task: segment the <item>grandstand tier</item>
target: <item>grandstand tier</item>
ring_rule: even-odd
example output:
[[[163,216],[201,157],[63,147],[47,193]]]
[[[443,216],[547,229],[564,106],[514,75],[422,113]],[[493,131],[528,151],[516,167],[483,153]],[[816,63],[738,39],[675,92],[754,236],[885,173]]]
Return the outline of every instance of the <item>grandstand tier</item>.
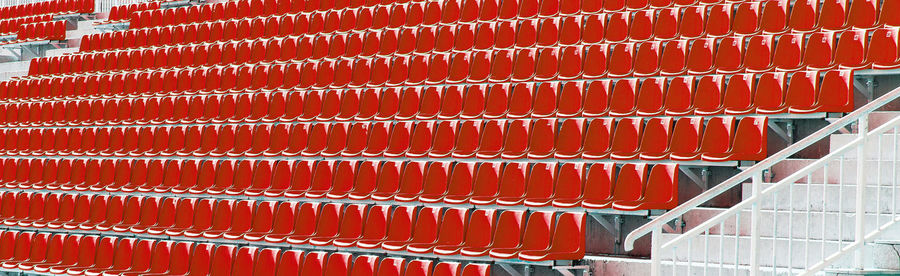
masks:
[[[0,4],[0,118],[0,271],[30,274],[113,275],[421,275],[676,274],[757,274],[760,268],[787,274],[824,269],[808,258],[803,264],[758,261],[762,249],[780,252],[779,239],[821,240],[825,262],[827,212],[837,212],[810,202],[817,194],[805,189],[807,231],[803,237],[793,229],[794,208],[781,213],[773,198],[772,233],[757,231],[771,209],[760,198],[777,192],[759,190],[814,167],[801,159],[825,160],[845,149],[842,135],[869,132],[868,122],[850,128],[846,122],[885,105],[878,97],[895,87],[900,54],[900,0],[604,0],[228,0],[128,1],[55,0]],[[822,171],[826,188],[830,178],[845,179],[845,165],[867,158],[841,158],[838,177]],[[822,229],[812,227],[810,213],[822,211]],[[726,262],[726,253],[710,256],[709,250],[751,257]],[[776,227],[787,212],[788,235]],[[673,245],[696,235],[706,239],[701,242]],[[839,248],[855,238],[838,237]],[[875,210],[876,224],[888,214]],[[858,228],[867,213],[856,213]],[[819,178],[809,173],[803,186]],[[761,248],[760,235],[772,242]],[[797,203],[792,192],[786,204]]]

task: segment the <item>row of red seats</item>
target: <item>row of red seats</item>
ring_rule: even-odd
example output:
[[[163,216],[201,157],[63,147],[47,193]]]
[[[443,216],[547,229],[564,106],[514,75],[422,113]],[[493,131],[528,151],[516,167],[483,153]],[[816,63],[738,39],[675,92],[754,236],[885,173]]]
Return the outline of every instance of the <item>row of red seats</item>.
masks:
[[[160,9],[160,2],[144,2],[142,3],[138,3],[119,6],[113,6],[109,12],[106,20],[99,22],[95,23],[95,25],[116,23],[125,22],[129,21],[133,13],[141,11]]]
[[[17,39],[12,41],[2,42],[5,44],[11,44],[34,41],[45,40],[66,40],[67,21],[63,20],[52,21],[32,23],[20,25],[17,32]]]
[[[730,115],[832,112],[850,112],[854,105],[852,94],[852,71],[826,71],[821,77],[819,71],[803,71],[792,73],[739,74],[730,76],[710,75],[698,78],[692,77],[633,79],[603,80],[586,83],[581,81],[483,85],[457,85],[401,88],[314,90],[303,92],[269,92],[249,94],[204,95],[129,99],[102,99],[122,96],[122,74],[111,79],[107,76],[12,81],[0,83],[0,97],[10,104],[0,104],[0,126],[75,126],[79,125],[191,123],[201,122],[350,121],[386,120],[478,119],[568,117],[684,116],[689,115],[709,116],[726,114]],[[165,90],[184,91],[188,94],[207,93],[205,89],[190,87],[197,78],[188,71],[180,71],[178,77],[172,72],[165,77],[157,75],[153,82],[171,87]],[[128,93],[124,96],[153,97],[152,90],[147,93]],[[266,67],[257,67],[255,73],[265,73]],[[78,98],[99,100],[62,100]],[[143,82],[149,86],[151,81],[148,77]],[[97,95],[101,90],[111,94]],[[50,91],[64,95],[49,95]],[[256,74],[246,73],[248,79]],[[68,83],[69,88],[60,88]]]
[[[766,117],[747,117],[739,122],[732,117],[716,117],[709,120],[704,132],[702,118],[686,117],[676,121],[671,118],[651,118],[644,123],[642,118],[584,120],[572,119],[559,123],[554,119],[497,121],[431,122],[329,123],[286,125],[214,125],[183,127],[153,127],[8,130],[0,131],[0,138],[5,142],[0,150],[7,155],[18,156],[71,155],[130,156],[233,156],[288,156],[327,157],[340,156],[391,157],[441,157],[495,159],[524,159],[571,158],[628,160],[641,158],[647,160],[703,160],[707,161],[760,160],[766,157]]]
[[[73,234],[58,234],[18,231],[0,231],[0,263],[4,268],[43,273],[74,275],[189,275],[193,276],[214,275],[293,276],[297,275],[310,276],[337,275],[370,276],[376,275],[393,276],[490,276],[490,265],[473,263],[466,265],[455,262],[433,262],[429,260],[410,260],[366,255],[354,256],[348,253],[306,252],[298,250],[286,250],[205,243],[183,242]]]
[[[6,192],[3,196],[3,222],[7,225],[24,225],[28,227],[71,230],[128,232],[138,234],[181,236],[192,238],[261,241],[299,245],[353,247],[391,251],[407,251],[418,254],[459,255],[464,250],[470,251],[469,256],[488,256],[503,259],[518,258],[531,261],[560,260],[576,260],[584,257],[585,222],[586,214],[580,213],[532,212],[526,216],[526,211],[504,211],[477,209],[353,204],[331,203],[327,204],[245,200],[226,200],[159,197],[92,195],[70,195]]]
[[[13,19],[6,19],[0,20],[0,35],[12,35],[20,30],[20,26],[25,24],[39,22],[52,21],[54,15],[40,15],[38,16],[31,16]]]
[[[833,34],[817,33],[810,37],[810,43],[804,47],[802,40],[790,39],[792,43],[775,49],[774,56],[771,48],[753,48],[743,54],[742,41],[724,37],[718,48],[714,39],[668,42],[663,48],[659,43],[613,44],[611,49],[604,44],[586,47],[574,46],[559,48],[477,51],[469,53],[422,55],[312,61],[306,58],[307,62],[264,66],[250,65],[203,68],[205,78],[198,80],[190,79],[194,71],[192,67],[121,73],[144,79],[155,78],[169,78],[143,89],[173,91],[179,91],[178,86],[194,86],[206,90],[301,88],[328,88],[417,85],[467,82],[471,83],[545,80],[592,79],[606,77],[698,75],[724,73],[812,70],[828,70],[838,68],[894,68],[900,65],[897,38],[898,29],[883,29],[875,32],[871,47],[866,47],[865,32],[848,31],[844,33],[836,48],[832,49]],[[265,55],[266,47],[261,47],[259,54],[251,55],[252,49],[248,42],[244,51],[247,55],[221,55],[220,64],[279,61],[283,55]],[[168,66],[169,62],[176,64],[195,62],[195,57],[185,54],[163,60],[159,55],[142,56],[140,60],[147,63],[151,57],[156,61],[153,66]],[[115,58],[112,53],[93,64],[115,66],[124,65],[124,61],[105,61],[106,57]],[[759,37],[758,45],[771,45],[765,37]],[[134,89],[127,84],[122,82],[123,89]]]
[[[761,28],[758,23],[761,17],[758,13],[760,2],[704,6],[614,13],[584,16],[569,16],[511,21],[453,24],[437,27],[422,27],[414,20],[402,18],[371,21],[358,18],[357,10],[348,10],[341,13],[333,12],[324,17],[320,14],[279,16],[264,18],[249,18],[236,21],[224,21],[139,30],[135,29],[117,34],[111,34],[106,37],[118,37],[126,47],[158,36],[166,41],[140,43],[144,46],[218,41],[239,38],[264,38],[276,36],[335,33],[345,35],[352,31],[359,32],[370,32],[385,29],[413,34],[418,31],[421,37],[436,37],[440,40],[453,41],[454,36],[463,41],[492,40],[480,43],[498,44],[499,49],[512,42],[518,47],[566,45],[582,43],[619,42],[631,42],[653,40],[687,39],[736,35],[753,35],[762,33],[764,28],[768,33],[782,33],[793,30],[792,26],[785,25],[786,18],[768,20],[775,22]],[[803,32],[818,32],[820,24],[825,31],[840,31],[850,28],[850,22],[865,21],[852,18],[846,22],[841,13],[837,22],[803,23],[798,19],[790,22]],[[825,6],[837,11],[818,17],[823,21],[834,16],[835,12],[843,12],[841,0],[829,0]],[[872,16],[869,28],[884,26]],[[785,2],[769,1],[770,5],[785,8]],[[784,18],[786,10],[764,9],[771,10]],[[402,6],[397,6],[400,10],[395,13],[406,16]],[[111,49],[109,47],[88,47],[93,50]],[[736,8],[733,23],[731,15]],[[810,11],[814,13],[817,9],[809,7]],[[417,41],[414,35],[409,41]],[[107,45],[112,42],[100,42]],[[862,0],[854,2],[866,3]],[[170,41],[167,37],[174,36]]]
[[[388,57],[395,56],[408,67],[420,66],[426,82],[493,80],[495,67],[511,67],[520,78],[534,78],[538,80],[602,77],[608,75],[614,77],[720,73],[782,71],[792,71],[806,69],[827,69],[836,67],[889,69],[900,66],[900,51],[898,47],[900,28],[884,28],[868,32],[861,30],[845,31],[838,36],[830,32],[816,33],[806,38],[801,34],[779,36],[777,42],[772,35],[672,41],[664,43],[650,42],[557,47],[537,49],[501,50],[479,49],[479,43],[465,43],[466,48],[459,51],[437,45],[431,45],[420,52],[414,36],[386,39],[390,36],[370,36],[364,41],[346,41],[353,36],[325,36],[216,43],[209,45],[194,45],[95,53],[38,59],[32,62],[34,75],[89,72],[239,64],[341,59],[331,64],[346,71],[363,70],[372,66],[360,68],[358,57],[374,58],[389,63]],[[438,71],[437,76],[428,75],[429,70]],[[371,40],[382,45],[368,44]],[[345,43],[361,43],[352,46]]]
[[[595,163],[589,166],[583,163],[509,163],[487,162],[347,161],[272,161],[154,160],[39,159],[6,159],[3,163],[3,181],[8,189],[39,189],[73,191],[163,193],[209,195],[252,196],[342,200],[364,200],[406,202],[485,205],[571,208],[576,207],[595,209],[614,208],[624,210],[671,209],[678,205],[678,164],[665,164],[654,166],[652,170],[645,164],[624,164],[617,172],[615,163]]]
[[[395,3],[382,1],[326,1],[318,3],[314,2],[307,3],[302,1],[275,1],[269,0],[265,3],[259,0],[249,1],[241,1],[227,2],[165,10],[147,11],[136,13],[131,18],[132,28],[139,28],[165,26],[223,20],[233,20],[251,17],[274,16],[288,14],[309,14],[315,16],[323,16],[340,13],[350,10],[358,20],[378,24],[393,22],[409,26],[442,24],[452,24],[457,22],[468,23],[478,20],[485,21],[505,20],[519,18],[547,17],[561,15],[573,15],[581,13],[599,13],[602,9],[602,4],[579,0],[563,0],[561,4],[556,0],[526,0],[521,3],[517,0],[500,2],[496,0],[482,1],[469,0],[464,3],[457,1],[431,2],[419,1],[399,1]]]
[[[51,0],[19,5],[0,7],[0,19],[8,19],[47,14],[60,14],[85,13],[93,13],[95,2],[92,0]]]

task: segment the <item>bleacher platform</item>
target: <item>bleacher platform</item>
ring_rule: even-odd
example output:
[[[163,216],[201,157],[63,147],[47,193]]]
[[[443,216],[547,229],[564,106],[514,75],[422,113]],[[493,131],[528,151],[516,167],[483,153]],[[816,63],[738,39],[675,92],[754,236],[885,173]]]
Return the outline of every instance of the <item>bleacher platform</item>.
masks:
[[[621,237],[636,227],[793,142],[794,123],[834,119],[861,106],[856,73],[900,68],[898,0],[737,0],[335,0],[135,1],[98,11],[93,0],[56,0],[0,8],[0,45],[18,59],[31,62],[26,75],[0,81],[0,271],[33,274],[102,275],[536,275],[596,270],[589,256],[646,257],[648,252],[623,253]],[[78,48],[77,52],[53,55],[51,48]],[[90,32],[74,32],[80,26],[90,26]]]

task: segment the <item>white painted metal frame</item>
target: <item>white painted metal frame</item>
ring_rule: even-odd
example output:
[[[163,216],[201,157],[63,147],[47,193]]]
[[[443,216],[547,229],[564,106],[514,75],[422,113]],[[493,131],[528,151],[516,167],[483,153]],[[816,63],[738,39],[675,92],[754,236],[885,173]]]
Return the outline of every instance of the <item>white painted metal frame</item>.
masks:
[[[629,234],[625,240],[625,250],[632,250],[638,238],[651,233],[652,275],[679,274],[686,270],[687,274],[743,274],[758,275],[762,272],[777,274],[813,274],[854,252],[853,265],[855,269],[863,269],[862,245],[872,240],[885,229],[898,221],[898,185],[900,181],[896,171],[900,157],[900,116],[869,132],[868,115],[900,97],[900,89],[895,89],[854,112],[675,208]],[[774,166],[853,123],[858,126],[858,137],[848,144],[764,189],[763,174]],[[664,241],[663,230],[672,221],[737,186],[748,182],[752,184],[752,195],[731,208],[668,241]],[[806,192],[806,200],[794,197],[794,192]],[[750,228],[742,228],[741,219],[750,219]],[[866,189],[876,189],[877,195],[865,196]],[[867,157],[866,145],[875,156]],[[855,192],[855,199],[843,195]],[[849,218],[853,218],[852,226],[845,222]],[[839,200],[828,200],[830,194]],[[825,229],[838,229],[836,234]],[[802,256],[801,260],[795,260],[795,255]],[[855,179],[849,176],[856,172]]]

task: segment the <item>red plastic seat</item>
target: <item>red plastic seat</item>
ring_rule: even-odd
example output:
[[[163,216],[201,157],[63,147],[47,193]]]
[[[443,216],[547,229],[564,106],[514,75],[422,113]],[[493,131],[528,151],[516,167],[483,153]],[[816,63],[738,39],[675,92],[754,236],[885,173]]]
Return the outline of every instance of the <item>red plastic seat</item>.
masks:
[[[809,107],[802,106],[800,107],[790,107],[789,112],[794,113],[831,112],[839,112],[844,113],[851,112],[854,107],[852,82],[853,76],[852,71],[827,71],[824,76],[821,83],[818,88],[815,104]],[[792,90],[789,88],[789,95]]]
[[[556,223],[556,217],[554,213],[542,212],[534,212],[529,215],[521,240],[522,243],[513,248],[503,247],[494,247],[490,251],[490,256],[494,258],[505,259],[518,258],[520,252],[531,252],[537,250],[544,250],[549,247],[552,239],[552,228]]]
[[[610,96],[609,113],[611,116],[622,117],[631,116],[635,114],[637,110],[637,98],[638,86],[637,88],[638,80],[636,79],[623,79],[616,82],[614,89]]]
[[[664,106],[666,87],[666,82],[665,78],[654,78],[650,79],[644,79],[641,84],[640,90],[637,96],[636,113],[639,116],[658,116],[663,115],[665,111]]]
[[[872,69],[892,69],[900,67],[900,52],[898,52],[898,43],[899,45],[898,35],[900,35],[900,29],[893,27],[887,27],[883,28],[877,29],[871,33],[872,37],[870,38],[866,58],[872,65]]]
[[[481,238],[488,238],[493,237],[493,241],[474,244],[468,244],[461,249],[460,253],[465,256],[477,257],[480,256],[487,256],[495,248],[502,248],[507,249],[518,248],[521,244],[521,235],[523,230],[526,212],[520,211],[505,211],[499,214],[494,231],[490,233],[490,236],[481,236]]]
[[[808,69],[819,70],[831,69],[836,66],[835,59],[837,58],[834,54],[834,48],[835,32],[818,32],[808,36],[803,57],[803,62],[807,65]]]
[[[738,75],[732,75],[729,79],[724,95],[723,105],[725,109],[725,114],[732,115],[742,115],[751,113],[754,111],[755,107],[752,102],[754,97],[754,75],[750,74],[742,74]]]
[[[585,131],[582,156],[587,159],[605,159],[609,157],[611,145],[614,121],[610,118],[592,120]]]
[[[871,64],[866,57],[868,37],[866,30],[848,30],[842,32],[835,50],[835,63],[838,64],[841,69],[861,69],[868,68]],[[854,3],[859,2],[866,2],[864,1],[854,1]]]
[[[630,201],[617,201],[613,203],[613,208],[621,210],[638,210],[661,209],[670,209],[675,208],[678,204],[678,164],[662,164],[654,166],[646,180],[645,186],[643,189],[643,194],[638,200]]]

